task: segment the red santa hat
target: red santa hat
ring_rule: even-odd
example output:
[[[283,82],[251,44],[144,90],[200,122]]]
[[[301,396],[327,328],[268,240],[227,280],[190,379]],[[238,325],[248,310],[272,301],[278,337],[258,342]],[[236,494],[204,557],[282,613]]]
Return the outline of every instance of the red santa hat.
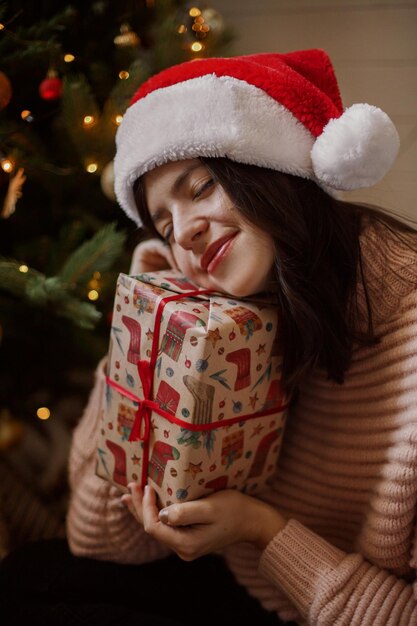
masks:
[[[398,134],[390,118],[380,108],[367,104],[356,104],[344,110],[333,68],[329,58],[323,50],[314,49],[283,54],[259,54],[228,58],[199,59],[168,68],[143,83],[134,96],[117,133],[117,151],[114,163],[116,195],[122,207],[130,217],[140,224],[132,189],[136,179],[146,172],[164,163],[202,156],[211,157],[226,157],[238,162],[261,166],[314,180],[323,187],[338,190],[349,190],[372,186],[382,178],[394,162],[399,146]]]

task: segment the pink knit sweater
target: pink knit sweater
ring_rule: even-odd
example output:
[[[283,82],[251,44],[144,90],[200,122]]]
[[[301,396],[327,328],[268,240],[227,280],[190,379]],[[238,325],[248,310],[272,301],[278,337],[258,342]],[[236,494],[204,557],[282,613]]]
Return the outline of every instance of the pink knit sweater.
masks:
[[[303,385],[298,403],[290,415],[280,458],[272,488],[263,498],[278,508],[289,521],[262,552],[248,544],[235,544],[224,551],[224,555],[237,580],[269,610],[276,610],[281,618],[321,626],[386,626],[417,625],[417,252],[412,252],[382,225],[366,227],[361,239],[362,253],[377,330],[383,337],[377,346],[355,349],[351,368],[343,386],[330,382],[323,371],[317,369]],[[100,400],[104,383],[103,368],[99,365],[95,386],[84,415],[74,434],[70,463],[72,494],[67,524],[70,547],[75,554],[128,563],[146,562],[167,555],[167,550],[145,533],[126,509],[119,504],[120,493],[95,475],[95,444],[100,412]],[[358,289],[359,305],[365,302],[360,284]],[[417,251],[417,236],[409,236]]]

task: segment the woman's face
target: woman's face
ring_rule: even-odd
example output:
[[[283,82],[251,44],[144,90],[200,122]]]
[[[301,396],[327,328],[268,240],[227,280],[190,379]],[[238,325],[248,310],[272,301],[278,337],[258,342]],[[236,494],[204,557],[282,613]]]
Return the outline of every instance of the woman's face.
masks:
[[[202,287],[228,293],[237,297],[248,296],[265,290],[270,282],[275,254],[273,240],[269,234],[243,220],[220,184],[216,183],[207,167],[198,159],[191,159],[163,165],[144,175],[145,194],[151,218],[157,230],[170,246],[179,269],[189,278]]]

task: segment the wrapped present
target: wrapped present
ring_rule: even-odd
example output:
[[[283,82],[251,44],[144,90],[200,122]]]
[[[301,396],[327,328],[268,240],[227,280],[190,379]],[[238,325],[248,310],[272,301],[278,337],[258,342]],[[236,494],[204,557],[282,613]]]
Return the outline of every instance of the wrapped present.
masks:
[[[97,474],[124,489],[131,480],[153,485],[162,505],[199,498],[220,489],[236,488],[252,495],[263,490],[276,465],[284,427],[286,403],[281,387],[281,358],[279,346],[277,305],[241,300],[201,290],[176,271],[164,271],[136,276],[119,275],[112,322],[106,382],[97,455]]]

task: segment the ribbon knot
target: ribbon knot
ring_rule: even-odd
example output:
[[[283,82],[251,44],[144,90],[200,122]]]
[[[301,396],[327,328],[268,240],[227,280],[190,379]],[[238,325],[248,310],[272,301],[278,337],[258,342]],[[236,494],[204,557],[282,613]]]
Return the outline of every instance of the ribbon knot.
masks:
[[[156,404],[151,398],[153,380],[150,363],[144,360],[139,360],[137,364],[138,371],[143,390],[143,399],[138,401],[138,408],[135,415],[135,420],[129,437],[129,441],[134,441],[139,440],[144,441],[148,441],[149,437],[151,412],[156,408]]]

